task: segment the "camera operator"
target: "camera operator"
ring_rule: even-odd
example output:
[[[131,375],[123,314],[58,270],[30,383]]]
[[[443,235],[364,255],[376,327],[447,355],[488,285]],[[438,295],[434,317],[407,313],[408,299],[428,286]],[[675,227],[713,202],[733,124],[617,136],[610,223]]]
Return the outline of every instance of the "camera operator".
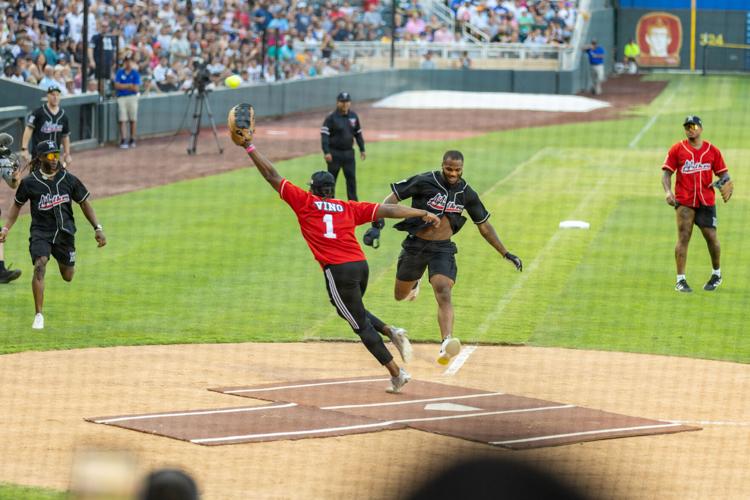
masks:
[[[0,133],[0,176],[8,185],[12,189],[16,189],[20,181],[20,161],[18,156],[10,151],[10,146],[13,142],[13,137],[6,133]],[[21,271],[17,269],[6,269],[4,255],[4,243],[0,243],[0,284],[8,283],[20,277]]]
[[[138,96],[140,89],[141,81],[141,77],[132,58],[128,56],[124,58],[123,68],[118,69],[115,76],[114,85],[117,97],[120,128],[120,148],[124,149],[135,148],[136,144],[135,139],[138,108]],[[129,141],[126,140],[127,125],[128,121],[130,124],[129,131],[130,129]]]

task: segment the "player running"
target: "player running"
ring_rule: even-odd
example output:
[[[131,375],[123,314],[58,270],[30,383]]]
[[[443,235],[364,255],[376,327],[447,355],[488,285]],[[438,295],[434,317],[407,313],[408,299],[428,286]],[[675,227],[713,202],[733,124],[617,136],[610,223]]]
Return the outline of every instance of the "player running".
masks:
[[[675,290],[679,292],[693,292],[686,279],[686,267],[688,247],[694,224],[699,227],[708,247],[712,265],[712,274],[702,289],[713,292],[722,282],[720,263],[720,246],[717,234],[717,216],[715,202],[714,186],[720,187],[725,203],[731,196],[733,187],[723,158],[718,148],[701,138],[702,122],[699,117],[691,115],[684,120],[683,127],[687,138],[673,145],[668,152],[663,165],[662,183],[665,193],[666,202],[675,208],[678,238],[675,250],[675,256],[677,272]],[[671,188],[671,176],[676,172],[675,193]],[[713,174],[720,178],[716,184],[712,184]]]
[[[457,275],[457,266],[455,256],[457,248],[450,238],[460,231],[467,219],[460,214],[466,210],[482,236],[505,259],[511,262],[518,271],[522,271],[522,260],[509,252],[500,240],[494,228],[488,221],[490,215],[475,192],[462,177],[463,173],[464,158],[461,152],[452,150],[444,154],[440,171],[428,172],[391,184],[392,193],[384,200],[384,204],[396,204],[411,197],[411,207],[428,211],[442,218],[446,218],[448,223],[440,225],[427,225],[415,217],[397,224],[395,228],[409,233],[402,245],[402,251],[398,260],[394,293],[396,300],[413,300],[418,293],[420,280],[427,268],[429,278],[438,306],[437,318],[442,339],[438,363],[445,365],[460,352],[461,346],[459,339],[453,336],[454,316],[452,301],[452,291]],[[371,230],[377,234],[382,225],[376,221]],[[374,239],[371,232],[368,242]]]
[[[106,238],[92,206],[88,200],[90,193],[79,179],[61,167],[59,161],[60,151],[54,140],[40,142],[36,147],[36,157],[31,168],[31,173],[22,180],[16,192],[14,203],[11,207],[6,225],[0,229],[0,242],[4,242],[16,221],[22,206],[29,200],[31,207],[30,246],[29,248],[34,269],[32,284],[36,314],[32,325],[32,329],[44,329],[43,307],[44,297],[44,282],[47,264],[51,254],[57,261],[62,278],[68,283],[73,279],[76,256],[75,251],[75,235],[76,229],[71,201],[78,203],[83,213],[95,231],[95,238],[100,248],[106,245]]]
[[[408,362],[411,355],[411,347],[403,329],[386,325],[364,307],[363,298],[367,287],[369,270],[366,258],[355,236],[356,226],[382,218],[400,218],[413,217],[430,226],[440,226],[440,219],[426,210],[364,202],[334,199],[335,179],[329,172],[321,171],[312,174],[309,193],[279,175],[272,163],[263,156],[254,145],[248,143],[243,146],[260,173],[295,213],[303,236],[314,256],[323,270],[329,298],[340,316],[346,320],[368,350],[388,371],[391,377],[391,385],[386,392],[398,393],[411,377],[405,369],[399,367],[386,347],[378,332],[390,338],[399,351],[404,361]]]

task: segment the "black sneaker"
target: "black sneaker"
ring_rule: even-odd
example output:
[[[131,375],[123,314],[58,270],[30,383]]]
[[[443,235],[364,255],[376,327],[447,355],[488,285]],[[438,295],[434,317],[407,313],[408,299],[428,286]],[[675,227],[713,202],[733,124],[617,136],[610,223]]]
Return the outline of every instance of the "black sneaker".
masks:
[[[712,274],[710,278],[706,283],[703,288],[706,291],[714,291],[722,282],[722,278],[716,274]]]
[[[682,279],[676,283],[675,290],[681,292],[685,293],[689,293],[693,291],[691,287],[690,287],[685,279]]]
[[[20,277],[22,273],[21,270],[15,269],[5,269],[0,272],[0,283],[8,283]]]

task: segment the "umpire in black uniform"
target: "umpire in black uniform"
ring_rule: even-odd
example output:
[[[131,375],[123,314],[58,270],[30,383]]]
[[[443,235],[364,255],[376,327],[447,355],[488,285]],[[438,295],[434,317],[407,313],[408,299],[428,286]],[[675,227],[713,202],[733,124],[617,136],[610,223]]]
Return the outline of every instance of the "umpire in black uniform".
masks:
[[[343,168],[346,184],[348,200],[357,200],[356,187],[356,164],[353,142],[356,138],[361,160],[365,160],[366,156],[364,139],[362,134],[361,123],[356,113],[350,110],[351,102],[351,95],[347,92],[340,92],[337,97],[337,110],[326,117],[321,128],[321,144],[328,170],[337,180],[339,171]]]

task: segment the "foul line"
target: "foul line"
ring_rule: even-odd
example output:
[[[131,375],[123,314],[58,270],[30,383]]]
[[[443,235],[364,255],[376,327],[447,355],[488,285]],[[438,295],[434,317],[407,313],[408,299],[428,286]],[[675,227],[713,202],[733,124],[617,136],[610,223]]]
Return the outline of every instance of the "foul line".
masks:
[[[301,388],[321,386],[346,384],[353,383],[359,383],[390,381],[390,379],[386,378],[376,378],[374,379],[369,379],[351,380],[327,382],[314,383],[272,387],[251,389],[244,389],[221,391],[223,393],[230,394],[254,392],[263,392],[287,389]]]
[[[638,143],[643,136],[654,124],[663,111],[670,106],[671,103],[678,91],[681,87],[682,81],[681,79],[678,84],[676,89],[669,95],[664,103],[650,119],[628,145],[628,148],[633,149]]]
[[[442,376],[451,376],[457,373],[468,359],[471,354],[477,349],[477,346],[467,346],[462,349],[460,353],[443,373]]]
[[[258,406],[252,407],[217,410],[194,411],[190,412],[170,413],[145,415],[137,416],[121,417],[99,420],[94,420],[95,423],[103,424],[123,421],[175,417],[217,414],[255,411],[259,411],[273,409],[278,409],[292,407],[298,405],[295,403],[287,403],[287,404],[268,406]]]
[[[490,442],[489,444],[497,445],[501,445],[539,441],[578,436],[591,435],[618,432],[622,432],[660,428],[664,428],[680,426],[682,424],[671,423],[665,424],[641,426],[595,430],[561,434],[542,436],[520,439]]]
[[[502,314],[504,310],[533,274],[545,258],[547,253],[551,251],[557,242],[563,235],[564,231],[558,229],[543,248],[506,293],[498,302],[495,310],[490,313],[483,323],[479,326],[478,331],[479,335],[484,335],[491,325],[495,324],[498,317]],[[603,176],[590,192],[570,214],[567,218],[571,218],[576,214],[580,213],[592,200],[598,194],[601,186],[608,180]]]
[[[498,392],[494,393],[481,393],[458,396],[451,396],[422,399],[401,401],[380,403],[358,404],[323,407],[320,408],[324,410],[332,410],[352,408],[359,408],[385,406],[403,405],[417,403],[440,401],[451,400],[455,400],[486,397],[504,395],[504,393]]]
[[[750,427],[750,422],[724,421],[697,420],[673,420],[669,419],[671,422],[679,424],[688,425],[704,425],[727,426],[735,426]]]
[[[368,424],[363,424],[348,426],[314,429],[302,431],[295,431],[255,434],[242,435],[211,438],[201,438],[189,440],[190,442],[198,444],[216,442],[257,439],[285,436],[296,436],[319,433],[329,433],[338,431],[392,426],[398,424],[414,422],[422,422],[455,419],[469,418],[494,415],[562,409],[575,407],[575,405],[559,405],[554,406],[487,412],[477,413],[466,415],[459,415],[421,418],[394,420]]]

